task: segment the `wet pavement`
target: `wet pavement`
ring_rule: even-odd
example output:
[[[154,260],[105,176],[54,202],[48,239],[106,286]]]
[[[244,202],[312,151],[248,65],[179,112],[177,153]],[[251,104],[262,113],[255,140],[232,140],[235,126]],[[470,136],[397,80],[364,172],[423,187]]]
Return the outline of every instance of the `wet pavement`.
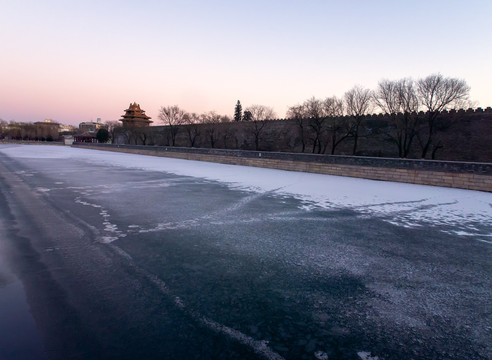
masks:
[[[0,160],[0,226],[2,261],[0,285],[0,304],[24,315],[0,322],[0,333],[23,333],[15,338],[39,354],[41,346],[48,359],[165,359],[423,359],[490,359],[492,333],[490,312],[492,263],[490,243],[453,235],[451,229],[425,225],[408,229],[352,209],[325,209],[296,198],[271,192],[248,191],[219,182],[155,171],[144,171],[100,164],[84,158],[68,161],[34,157],[12,158],[1,155]],[[0,352],[17,351],[5,341],[0,341]],[[19,353],[18,359],[34,358],[28,353]]]

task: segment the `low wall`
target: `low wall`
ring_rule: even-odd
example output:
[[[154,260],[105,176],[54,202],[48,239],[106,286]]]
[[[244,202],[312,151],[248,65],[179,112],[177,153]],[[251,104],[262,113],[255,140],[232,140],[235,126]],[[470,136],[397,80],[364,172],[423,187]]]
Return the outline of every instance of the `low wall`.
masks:
[[[120,145],[78,143],[72,146],[94,149],[184,159],[213,162],[227,164],[260,167],[293,171],[299,171],[323,174],[419,184],[440,186],[492,192],[492,163],[478,163],[380,158],[322,155],[299,153],[286,153],[234,150],[185,148],[154,146]]]
[[[66,144],[62,141],[46,141],[26,140],[10,140],[2,139],[4,140],[0,140],[0,144],[12,144],[31,145],[64,145]]]

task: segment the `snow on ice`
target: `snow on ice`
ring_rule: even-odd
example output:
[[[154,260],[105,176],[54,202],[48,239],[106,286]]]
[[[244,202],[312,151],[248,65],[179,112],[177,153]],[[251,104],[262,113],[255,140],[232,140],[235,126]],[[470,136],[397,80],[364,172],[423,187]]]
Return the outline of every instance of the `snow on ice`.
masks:
[[[335,176],[232,165],[103,151],[56,146],[36,145],[2,146],[0,152],[14,158],[59,159],[69,161],[89,161],[93,163],[129,168],[170,173],[182,176],[190,176],[224,183],[233,188],[257,192],[269,192],[273,194],[292,196],[302,200],[307,211],[317,208],[344,208],[356,211],[363,215],[376,216],[397,226],[414,227],[424,225],[443,225],[444,232],[447,224],[454,235],[466,237],[474,236],[477,240],[492,243],[492,194],[484,192],[392,182],[386,182]]]

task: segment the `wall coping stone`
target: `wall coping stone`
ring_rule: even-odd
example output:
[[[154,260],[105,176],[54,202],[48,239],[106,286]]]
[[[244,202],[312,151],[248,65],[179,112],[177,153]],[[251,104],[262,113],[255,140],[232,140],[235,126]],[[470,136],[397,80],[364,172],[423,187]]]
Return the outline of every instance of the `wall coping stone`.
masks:
[[[245,150],[238,150],[207,148],[174,147],[170,146],[130,145],[101,144],[93,143],[73,143],[74,146],[85,146],[99,148],[115,148],[161,152],[199,154],[205,155],[224,156],[244,158],[259,158],[275,160],[340,165],[347,165],[398,169],[431,171],[453,173],[464,173],[480,175],[492,175],[492,163],[467,162],[393,158],[368,157],[337,155],[316,154],[306,153],[272,152]]]

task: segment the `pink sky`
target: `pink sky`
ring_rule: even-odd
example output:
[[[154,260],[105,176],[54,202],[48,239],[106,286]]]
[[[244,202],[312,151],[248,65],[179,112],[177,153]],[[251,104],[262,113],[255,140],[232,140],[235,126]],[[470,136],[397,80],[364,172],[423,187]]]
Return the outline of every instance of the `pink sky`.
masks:
[[[279,117],[283,117],[288,107],[312,97],[340,96],[356,84],[374,89],[380,79],[418,78],[435,73],[466,79],[471,88],[471,98],[481,107],[492,106],[492,81],[489,15],[492,10],[492,2],[488,0],[454,1],[414,1],[405,3],[390,1],[252,1],[245,3],[225,1],[148,1],[138,4],[128,1],[88,1],[80,2],[7,0],[2,6],[0,37],[3,47],[0,63],[0,119],[28,122],[50,119],[69,125],[100,118],[104,121],[119,119],[130,102],[136,101],[156,121],[159,107],[176,104],[188,111],[201,113],[212,110],[232,116],[236,100],[244,105],[261,104],[273,107]]]

